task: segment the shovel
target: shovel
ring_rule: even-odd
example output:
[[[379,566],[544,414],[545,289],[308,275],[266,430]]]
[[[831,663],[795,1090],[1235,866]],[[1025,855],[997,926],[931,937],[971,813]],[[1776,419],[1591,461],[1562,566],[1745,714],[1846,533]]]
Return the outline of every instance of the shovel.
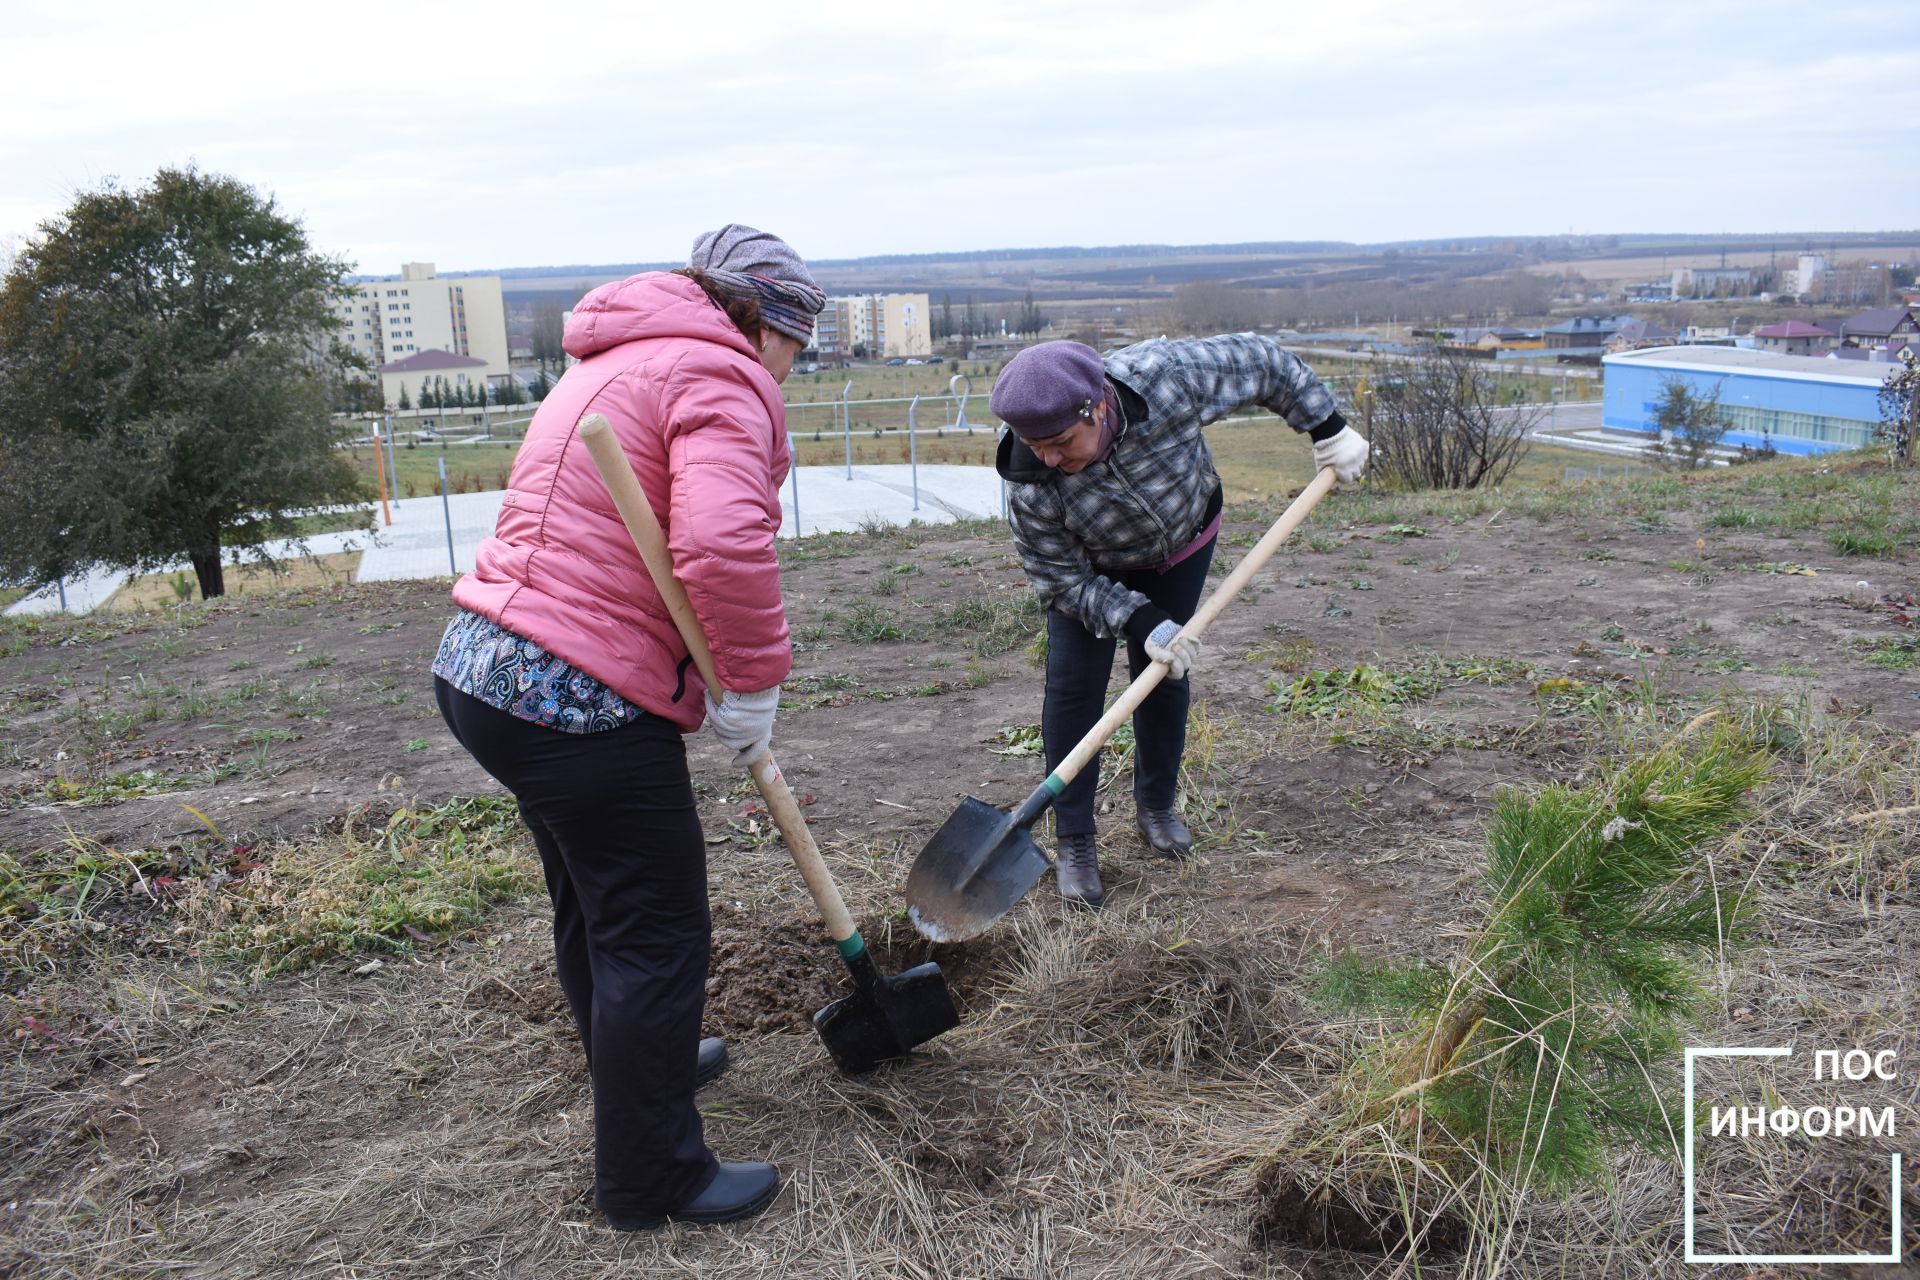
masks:
[[[813,1023],[837,1066],[848,1074],[864,1073],[886,1060],[899,1057],[958,1024],[959,1018],[938,964],[927,962],[893,978],[879,973],[824,863],[794,797],[769,750],[747,766],[855,983],[854,992],[816,1012]],[[605,417],[590,413],[578,430],[700,673],[717,698],[721,693],[709,645],[682,586],[673,575],[666,539],[625,454]]]
[[[1035,845],[1031,827],[1169,672],[1164,660],[1149,665],[1054,770],[1017,808],[1009,814],[968,795],[916,858],[905,887],[910,917],[920,933],[934,941],[951,942],[975,937],[996,923],[1053,866],[1050,858]],[[1324,467],[1220,586],[1201,605],[1180,632],[1198,637],[1284,542],[1335,483],[1334,470]]]

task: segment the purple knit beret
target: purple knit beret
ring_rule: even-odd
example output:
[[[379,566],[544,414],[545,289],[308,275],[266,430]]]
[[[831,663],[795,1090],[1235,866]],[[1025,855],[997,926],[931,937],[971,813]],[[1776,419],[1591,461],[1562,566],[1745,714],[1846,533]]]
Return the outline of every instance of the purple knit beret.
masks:
[[[1105,368],[1099,353],[1085,344],[1065,339],[1037,344],[1019,351],[1005,366],[994,385],[989,402],[990,411],[1024,439],[1041,439],[1060,434],[1091,415],[1092,407],[1105,397]]]

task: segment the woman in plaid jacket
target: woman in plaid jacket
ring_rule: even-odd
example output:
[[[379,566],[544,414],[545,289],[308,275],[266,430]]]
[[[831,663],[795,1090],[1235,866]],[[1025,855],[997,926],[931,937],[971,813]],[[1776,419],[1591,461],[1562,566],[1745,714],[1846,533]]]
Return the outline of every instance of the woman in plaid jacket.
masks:
[[[1170,673],[1134,713],[1136,825],[1155,852],[1174,859],[1188,856],[1192,836],[1174,809],[1190,699],[1187,672],[1201,644],[1178,633],[1201,599],[1220,521],[1223,495],[1202,428],[1247,405],[1265,406],[1311,439],[1316,468],[1332,465],[1343,482],[1361,477],[1369,446],[1341,417],[1330,392],[1308,367],[1267,337],[1239,334],[1204,339],[1147,341],[1102,355],[1082,343],[1055,340],[1022,350],[1003,370],[990,397],[991,410],[1012,429],[998,451],[998,471],[1009,483],[1010,522],[1023,567],[1048,613],[1048,658],[1042,728],[1048,769],[1057,765],[1100,717],[1119,637],[1126,637],[1131,678],[1153,661],[1167,662]],[[1058,891],[1069,901],[1096,909],[1104,899],[1094,836],[1098,760],[1070,784],[1055,803]]]

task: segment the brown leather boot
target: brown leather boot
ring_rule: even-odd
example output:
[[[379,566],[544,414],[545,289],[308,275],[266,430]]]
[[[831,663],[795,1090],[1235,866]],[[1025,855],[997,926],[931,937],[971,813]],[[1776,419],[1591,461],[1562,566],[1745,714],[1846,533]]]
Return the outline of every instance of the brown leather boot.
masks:
[[[1185,860],[1191,853],[1192,836],[1186,824],[1171,810],[1158,810],[1139,808],[1136,817],[1138,828],[1154,851],[1164,857]]]
[[[1104,901],[1104,888],[1100,879],[1095,835],[1091,833],[1059,836],[1056,843],[1056,874],[1059,893],[1064,901],[1097,910]]]

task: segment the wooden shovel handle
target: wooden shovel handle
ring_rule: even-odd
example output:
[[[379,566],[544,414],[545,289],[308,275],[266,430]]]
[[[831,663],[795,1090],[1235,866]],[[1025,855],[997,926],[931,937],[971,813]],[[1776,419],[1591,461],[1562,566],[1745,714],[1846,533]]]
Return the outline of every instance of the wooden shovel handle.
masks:
[[[689,651],[700,674],[717,699],[725,695],[715,671],[710,647],[684,589],[672,572],[672,563],[664,534],[625,453],[606,418],[590,413],[579,423],[579,433]],[[833,939],[850,958],[861,947],[848,948],[859,936],[844,902],[821,857],[797,802],[769,751],[748,764],[750,772]]]
[[[1182,628],[1180,634],[1198,637],[1289,537],[1337,481],[1334,470],[1323,467],[1222,584],[1211,593]],[[1165,662],[1153,662],[1135,679],[1114,704],[1053,771],[1048,783],[1070,783],[1141,703],[1165,677],[1169,669]]]

